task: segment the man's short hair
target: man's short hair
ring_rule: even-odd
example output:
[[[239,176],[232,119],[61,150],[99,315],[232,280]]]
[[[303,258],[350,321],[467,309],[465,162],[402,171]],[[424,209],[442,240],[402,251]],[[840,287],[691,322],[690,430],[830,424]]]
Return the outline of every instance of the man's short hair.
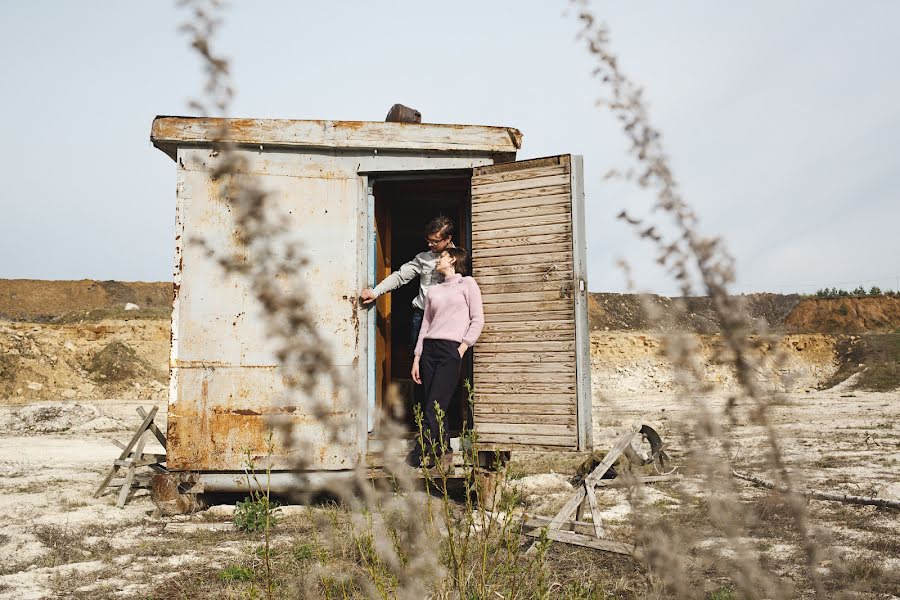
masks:
[[[425,235],[428,236],[439,234],[445,239],[453,235],[454,231],[453,221],[449,218],[443,215],[439,215],[428,222],[425,227]]]
[[[468,253],[464,248],[458,247],[450,247],[445,250],[452,259],[454,259],[454,264],[455,272],[463,276],[467,276],[469,272],[468,259]]]

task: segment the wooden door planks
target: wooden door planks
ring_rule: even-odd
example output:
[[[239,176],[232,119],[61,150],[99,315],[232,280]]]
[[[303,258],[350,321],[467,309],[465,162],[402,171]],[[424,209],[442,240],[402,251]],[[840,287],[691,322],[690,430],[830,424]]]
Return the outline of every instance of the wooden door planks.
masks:
[[[480,441],[496,448],[543,448],[578,449],[578,418],[573,285],[572,161],[567,155],[511,164],[481,167],[474,171],[472,182],[472,271],[481,288],[486,326],[474,349],[475,369],[475,430]]]

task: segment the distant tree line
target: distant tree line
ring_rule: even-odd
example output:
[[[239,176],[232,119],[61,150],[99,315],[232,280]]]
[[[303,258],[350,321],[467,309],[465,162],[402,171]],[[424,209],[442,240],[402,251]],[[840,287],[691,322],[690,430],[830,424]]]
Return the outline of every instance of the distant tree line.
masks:
[[[823,298],[848,297],[853,296],[895,296],[900,295],[900,292],[888,289],[883,290],[877,286],[873,286],[867,291],[863,286],[860,286],[850,291],[839,289],[835,287],[818,289],[812,296]]]

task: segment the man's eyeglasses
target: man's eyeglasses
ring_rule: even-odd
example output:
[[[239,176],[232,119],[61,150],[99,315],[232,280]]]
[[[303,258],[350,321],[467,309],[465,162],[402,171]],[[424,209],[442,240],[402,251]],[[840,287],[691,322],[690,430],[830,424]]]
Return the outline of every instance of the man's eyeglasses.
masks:
[[[430,246],[435,246],[439,244],[445,240],[447,238],[440,238],[436,240],[431,238],[426,237],[425,239],[426,243]]]

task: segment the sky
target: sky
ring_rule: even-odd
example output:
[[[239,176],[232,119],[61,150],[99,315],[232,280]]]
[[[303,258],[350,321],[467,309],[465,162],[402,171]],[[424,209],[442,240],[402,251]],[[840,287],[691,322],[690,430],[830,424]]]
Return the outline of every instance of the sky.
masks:
[[[650,111],[684,195],[700,217],[702,232],[722,237],[738,265],[735,292],[811,292],[824,286],[900,288],[900,35],[900,2],[753,1],[748,2],[648,0],[640,3],[594,2],[593,11],[610,25],[612,45],[625,72],[644,87]],[[615,119],[595,103],[604,93],[591,74],[595,62],[576,38],[578,24],[567,1],[519,0],[432,2],[299,2],[232,0],[217,44],[231,59],[236,93],[232,117],[381,121],[396,101],[421,110],[425,122],[513,126],[525,134],[520,159],[566,153],[584,155],[589,290],[615,292],[629,290],[619,260],[628,261],[637,290],[671,294],[678,288],[654,262],[654,250],[614,216],[622,210],[648,216],[653,196],[628,184],[603,180],[605,172],[630,166],[625,139]],[[189,115],[188,102],[203,90],[201,66],[177,28],[188,16],[174,1],[33,1],[0,3],[0,177],[0,278],[171,280],[174,248],[175,164],[148,142],[154,115]]]

